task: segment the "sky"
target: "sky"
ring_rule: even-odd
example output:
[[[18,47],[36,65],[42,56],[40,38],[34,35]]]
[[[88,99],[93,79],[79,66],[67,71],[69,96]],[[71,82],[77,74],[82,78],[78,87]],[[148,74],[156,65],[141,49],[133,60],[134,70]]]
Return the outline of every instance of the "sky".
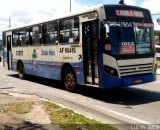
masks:
[[[64,15],[70,12],[70,0],[0,0],[0,34],[1,36],[1,31],[9,27],[9,16],[11,19],[11,27],[14,27],[27,24],[38,22],[54,18],[55,17],[59,17]],[[94,6],[102,4],[118,4],[119,0],[71,0],[72,4],[72,9],[71,7],[72,12],[83,10],[88,8]],[[135,5],[137,6],[146,8],[150,10],[152,14],[160,13],[160,0],[124,0],[125,4],[131,5]],[[158,17],[159,18],[160,18],[160,14],[158,15],[152,15],[153,17],[154,24],[155,30],[160,30],[160,25],[156,22]]]

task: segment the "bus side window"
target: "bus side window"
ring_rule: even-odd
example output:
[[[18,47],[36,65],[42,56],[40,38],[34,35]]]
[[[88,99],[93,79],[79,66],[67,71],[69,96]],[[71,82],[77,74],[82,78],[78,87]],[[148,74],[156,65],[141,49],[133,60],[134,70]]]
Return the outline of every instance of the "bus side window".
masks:
[[[20,46],[21,46],[20,35],[19,29],[17,32],[18,37],[16,43],[17,47]]]
[[[58,42],[58,25],[57,21],[52,21],[54,22],[47,23],[46,26],[46,43],[49,44],[57,44]]]
[[[19,39],[18,44],[22,46],[24,46],[28,45],[29,38],[28,34],[29,36],[28,32],[28,28],[23,28],[19,30]]]
[[[37,26],[33,26],[32,30],[33,28],[32,32],[33,30],[32,38],[32,43],[33,41],[34,45],[38,45],[42,44],[42,36],[41,29],[41,25],[35,25]]]
[[[42,26],[42,44],[47,44],[46,41],[47,37],[47,33],[46,26],[45,24],[43,25]]]
[[[64,43],[63,36],[63,34],[60,34],[59,39],[60,43]]]
[[[18,37],[17,42],[17,46],[21,46],[21,41]]]
[[[60,23],[60,38],[59,36],[60,40],[60,43],[78,43],[79,41],[79,22],[78,18],[70,18],[72,19],[61,20]]]
[[[14,30],[12,34],[13,40],[12,41],[12,45],[13,47],[17,46],[18,34],[18,30]]]
[[[32,27],[30,27],[29,30],[29,45],[33,45],[32,38],[33,30],[32,32]]]

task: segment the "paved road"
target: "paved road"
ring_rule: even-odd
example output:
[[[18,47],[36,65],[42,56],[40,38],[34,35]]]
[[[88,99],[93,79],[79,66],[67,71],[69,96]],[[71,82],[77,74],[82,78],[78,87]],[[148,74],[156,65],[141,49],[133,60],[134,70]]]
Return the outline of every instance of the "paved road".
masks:
[[[160,75],[157,76],[157,81],[155,82],[142,85],[133,86],[128,88],[115,90],[107,90],[105,91],[100,89],[87,87],[82,85],[77,93],[71,93],[64,90],[61,83],[56,81],[36,77],[32,76],[27,78],[27,80],[20,80],[16,72],[8,71],[1,67],[0,68],[0,92],[14,92],[21,93],[34,94],[39,96],[50,100],[65,107],[70,108],[77,112],[96,119],[101,121],[105,123],[114,124],[126,123],[133,124],[160,124]]]

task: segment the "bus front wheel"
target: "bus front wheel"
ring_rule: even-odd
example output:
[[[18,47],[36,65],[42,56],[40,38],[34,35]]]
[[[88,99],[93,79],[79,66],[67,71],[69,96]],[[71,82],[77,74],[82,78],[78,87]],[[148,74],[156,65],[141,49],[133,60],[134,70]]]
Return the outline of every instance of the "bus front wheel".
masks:
[[[18,65],[18,74],[20,79],[24,79],[25,75],[25,72],[23,63],[20,62]]]
[[[77,84],[76,77],[74,70],[70,67],[68,67],[64,70],[63,77],[63,83],[66,89],[71,92],[75,92],[76,88],[77,88]]]

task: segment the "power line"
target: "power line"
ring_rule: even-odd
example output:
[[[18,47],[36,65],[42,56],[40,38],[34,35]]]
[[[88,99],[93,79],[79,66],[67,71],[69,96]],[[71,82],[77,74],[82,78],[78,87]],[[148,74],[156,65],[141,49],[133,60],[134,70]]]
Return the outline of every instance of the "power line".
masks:
[[[159,15],[160,13],[154,13],[156,14],[151,14],[154,15]]]
[[[153,16],[158,15],[160,15],[160,12],[154,14],[150,14]],[[157,22],[160,26],[160,16],[157,20]]]

